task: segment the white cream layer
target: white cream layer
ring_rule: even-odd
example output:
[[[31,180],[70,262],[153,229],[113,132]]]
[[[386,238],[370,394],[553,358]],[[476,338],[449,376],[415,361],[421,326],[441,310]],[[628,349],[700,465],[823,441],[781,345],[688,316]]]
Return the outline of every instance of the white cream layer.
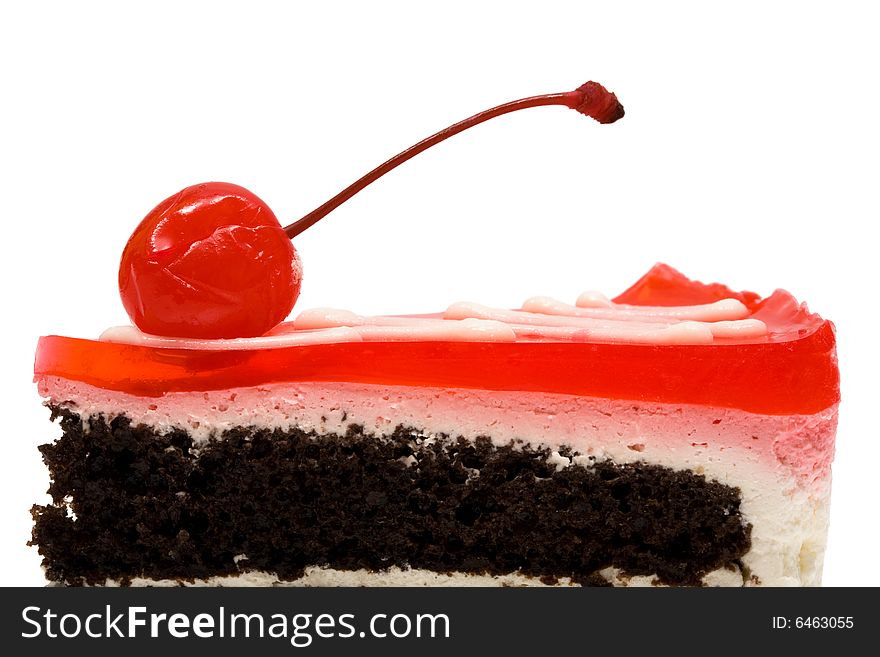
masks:
[[[240,425],[272,429],[300,428],[317,434],[342,433],[354,423],[381,439],[401,424],[421,430],[427,438],[438,433],[471,439],[486,434],[500,445],[519,440],[556,449],[567,446],[583,455],[573,462],[556,454],[558,468],[588,466],[590,456],[622,463],[640,461],[678,469],[688,469],[742,490],[741,514],[752,526],[752,548],[743,560],[746,584],[781,585],[817,585],[820,581],[827,530],[831,464],[837,407],[810,416],[771,416],[713,407],[628,402],[555,394],[385,386],[337,383],[289,383],[211,392],[170,393],[160,398],[137,397],[55,377],[46,377],[38,382],[43,396],[82,415],[125,416],[163,432],[177,427],[189,431],[198,441],[220,436],[224,430]]]
[[[495,576],[464,573],[440,573],[428,570],[391,568],[385,571],[354,570],[350,571],[319,567],[308,567],[301,578],[288,581],[280,580],[275,574],[258,571],[246,572],[239,575],[211,577],[207,579],[188,581],[164,579],[134,578],[129,585],[137,587],[379,587],[533,587],[556,586],[563,587],[578,586],[566,578],[560,578],[555,584],[545,584],[538,578],[515,573]],[[608,568],[599,572],[609,583],[619,587],[634,587],[661,586],[655,576],[625,576],[617,568]],[[737,570],[719,569],[704,576],[702,582],[707,586],[744,586],[742,574]],[[104,586],[120,586],[117,581],[108,579]]]

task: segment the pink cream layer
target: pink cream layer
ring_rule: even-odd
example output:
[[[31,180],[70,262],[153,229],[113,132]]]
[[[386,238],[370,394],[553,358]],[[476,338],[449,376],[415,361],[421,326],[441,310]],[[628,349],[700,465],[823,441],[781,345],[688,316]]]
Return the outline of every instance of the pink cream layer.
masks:
[[[809,489],[811,483],[829,480],[838,405],[811,415],[764,415],[735,409],[697,405],[637,402],[552,393],[312,382],[291,382],[214,391],[170,392],[159,398],[133,395],[54,376],[38,377],[39,392],[52,403],[64,405],[84,417],[101,414],[110,417],[122,415],[162,431],[180,427],[200,439],[220,436],[224,430],[242,426],[288,429],[296,427],[321,434],[344,432],[351,424],[362,425],[367,433],[387,435],[400,425],[414,428],[428,435],[443,434],[471,439],[484,434],[500,444],[515,440],[548,446],[555,451],[566,445],[585,456],[667,463],[675,467],[691,468],[722,461],[740,463],[742,470],[755,465]]]

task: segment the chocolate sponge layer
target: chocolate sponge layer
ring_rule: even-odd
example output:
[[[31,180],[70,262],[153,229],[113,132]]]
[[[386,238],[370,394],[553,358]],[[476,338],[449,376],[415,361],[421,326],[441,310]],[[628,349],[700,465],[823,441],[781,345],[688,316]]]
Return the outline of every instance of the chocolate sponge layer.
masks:
[[[287,581],[300,577],[307,566],[377,570],[398,566],[445,572],[500,574],[518,572],[551,581],[563,576],[586,585],[606,582],[597,572],[612,565],[631,575],[655,575],[666,585],[697,585],[704,573],[737,563],[750,547],[750,526],[741,519],[739,489],[706,480],[702,475],[643,463],[620,464],[604,461],[557,470],[548,450],[521,445],[494,446],[489,439],[424,438],[416,429],[399,428],[388,439],[365,435],[359,426],[350,426],[345,435],[236,429],[209,443],[196,443],[182,430],[163,435],[119,417],[107,423],[101,416],[87,419],[88,431],[77,414],[55,407],[64,432],[58,442],[40,447],[52,477],[50,506],[34,506],[33,544],[38,545],[49,579],[70,584],[99,584],[110,578],[126,583],[133,577],[189,580],[253,570],[270,572]]]

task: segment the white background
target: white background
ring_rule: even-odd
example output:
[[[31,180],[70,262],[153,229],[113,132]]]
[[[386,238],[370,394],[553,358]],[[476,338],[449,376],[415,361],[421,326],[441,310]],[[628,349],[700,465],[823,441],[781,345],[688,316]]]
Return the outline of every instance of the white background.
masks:
[[[127,322],[115,287],[119,254],[133,227],[156,203],[185,186],[208,180],[234,181],[255,191],[289,224],[383,160],[444,126],[490,106],[537,93],[567,91],[593,78],[616,92],[628,111],[621,122],[605,127],[562,107],[540,108],[496,119],[426,153],[382,180],[295,240],[306,270],[299,308],[334,305],[365,313],[434,311],[463,298],[511,308],[535,293],[571,300],[584,288],[619,293],[657,261],[666,261],[692,277],[767,294],[783,286],[837,324],[843,391],[825,584],[878,585],[877,465],[880,447],[875,411],[878,371],[875,226],[878,219],[878,49],[871,3],[749,2],[446,2],[296,2],[4,3],[0,23],[0,182],[2,186],[3,402],[0,584],[42,585],[37,551],[28,547],[31,503],[45,500],[48,478],[36,448],[58,435],[30,380],[37,336],[54,333],[93,338],[107,326]]]

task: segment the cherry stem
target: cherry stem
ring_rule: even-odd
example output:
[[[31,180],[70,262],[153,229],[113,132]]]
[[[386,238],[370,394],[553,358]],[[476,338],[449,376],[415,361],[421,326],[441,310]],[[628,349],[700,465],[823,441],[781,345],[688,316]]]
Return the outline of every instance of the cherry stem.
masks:
[[[574,109],[595,119],[601,123],[612,123],[623,116],[623,109],[613,93],[608,92],[602,85],[594,82],[588,82],[574,91],[534,96],[506,103],[479,113],[444,129],[412,146],[383,163],[346,188],[338,194],[302,218],[283,229],[291,239],[304,231],[363,189],[398,166],[427,149],[467,129],[498,116],[520,110],[539,106],[560,105]]]

